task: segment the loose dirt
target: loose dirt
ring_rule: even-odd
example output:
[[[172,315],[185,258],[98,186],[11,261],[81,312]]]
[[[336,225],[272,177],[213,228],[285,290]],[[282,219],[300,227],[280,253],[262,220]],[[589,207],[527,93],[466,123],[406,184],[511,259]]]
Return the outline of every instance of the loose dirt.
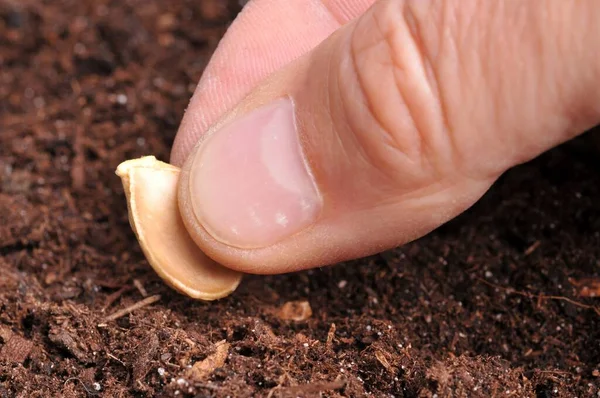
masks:
[[[239,9],[239,4],[196,0],[93,0],[0,1],[0,397],[320,397],[442,397],[459,396],[596,397],[600,386],[600,309],[600,213],[600,160],[585,138],[563,146],[507,173],[475,207],[430,235],[398,249],[347,264],[288,275],[247,278],[232,296],[211,304],[186,299],[165,286],[147,264],[129,226],[122,186],[113,169],[123,160],[152,153],[165,161],[188,99],[219,38]]]

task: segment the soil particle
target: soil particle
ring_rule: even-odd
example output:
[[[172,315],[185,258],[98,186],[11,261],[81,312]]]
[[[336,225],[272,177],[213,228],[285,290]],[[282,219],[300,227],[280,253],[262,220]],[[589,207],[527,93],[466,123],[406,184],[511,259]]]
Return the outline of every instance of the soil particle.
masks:
[[[73,356],[78,360],[83,363],[89,363],[90,360],[87,354],[87,348],[84,348],[83,344],[77,342],[81,341],[77,336],[73,336],[63,329],[55,327],[51,329],[48,335],[49,340],[56,346],[67,351],[67,352]]]
[[[3,337],[4,343],[0,352],[0,361],[12,363],[17,363],[22,364],[28,358],[31,351],[34,345],[33,342],[14,334],[9,337]]]
[[[135,381],[140,385],[152,367],[152,362],[156,360],[159,349],[160,342],[156,335],[153,334],[146,337],[139,348],[138,355],[133,365],[133,376]]]
[[[136,1],[0,0],[0,175],[0,397],[284,397],[459,397],[597,397],[600,386],[600,303],[596,293],[600,274],[600,163],[587,135],[506,173],[472,209],[426,237],[386,253],[332,267],[278,276],[248,277],[233,295],[213,303],[197,302],[177,294],[157,277],[145,260],[128,223],[125,197],[114,169],[123,160],[150,154],[166,160],[185,107],[215,46],[240,7],[240,1]],[[144,306],[144,299],[160,296],[160,300]]]

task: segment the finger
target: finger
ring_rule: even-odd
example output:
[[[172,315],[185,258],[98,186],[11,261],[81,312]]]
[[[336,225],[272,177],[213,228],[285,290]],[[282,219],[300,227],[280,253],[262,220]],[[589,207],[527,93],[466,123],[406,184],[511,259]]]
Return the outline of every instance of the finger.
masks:
[[[204,72],[189,106],[190,112],[186,112],[172,149],[171,163],[181,165],[202,133],[226,111],[238,102],[259,82],[273,72],[299,56],[308,52],[342,25],[362,14],[375,0],[253,0],[247,4],[228,30]]]
[[[319,266],[372,254],[422,236],[471,206],[507,168],[531,158],[597,123],[599,96],[594,87],[600,76],[598,55],[600,4],[594,0],[571,2],[513,2],[380,0],[357,21],[346,25],[312,51],[270,77],[205,134],[182,169],[178,198],[186,227],[198,245],[212,258],[231,268],[254,273],[277,273]]]

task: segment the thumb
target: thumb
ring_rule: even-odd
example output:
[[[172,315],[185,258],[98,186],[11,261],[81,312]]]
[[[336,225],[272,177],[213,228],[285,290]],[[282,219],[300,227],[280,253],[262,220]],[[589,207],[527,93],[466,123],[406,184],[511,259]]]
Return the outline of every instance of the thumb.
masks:
[[[181,171],[179,202],[185,225],[197,244],[211,257],[229,267],[251,273],[278,273],[320,266],[376,253],[422,236],[470,207],[506,169],[531,158],[596,124],[598,117],[598,95],[593,87],[598,80],[600,63],[598,57],[600,4],[596,0],[513,2],[380,0],[359,19],[344,26],[312,51],[270,77],[201,138]]]

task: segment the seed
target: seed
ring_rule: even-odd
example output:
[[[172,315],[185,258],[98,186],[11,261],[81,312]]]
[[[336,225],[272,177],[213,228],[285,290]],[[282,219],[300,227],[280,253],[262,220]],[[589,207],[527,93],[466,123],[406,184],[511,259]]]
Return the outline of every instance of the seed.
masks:
[[[118,166],[116,173],[122,180],[127,200],[129,221],[147,260],[159,276],[169,285],[176,290],[193,298],[209,301],[224,297],[232,293],[240,283],[242,274],[224,267],[208,257],[200,250],[189,235],[182,221],[177,202],[177,191],[180,169],[169,164],[159,161],[153,155],[126,161]]]

